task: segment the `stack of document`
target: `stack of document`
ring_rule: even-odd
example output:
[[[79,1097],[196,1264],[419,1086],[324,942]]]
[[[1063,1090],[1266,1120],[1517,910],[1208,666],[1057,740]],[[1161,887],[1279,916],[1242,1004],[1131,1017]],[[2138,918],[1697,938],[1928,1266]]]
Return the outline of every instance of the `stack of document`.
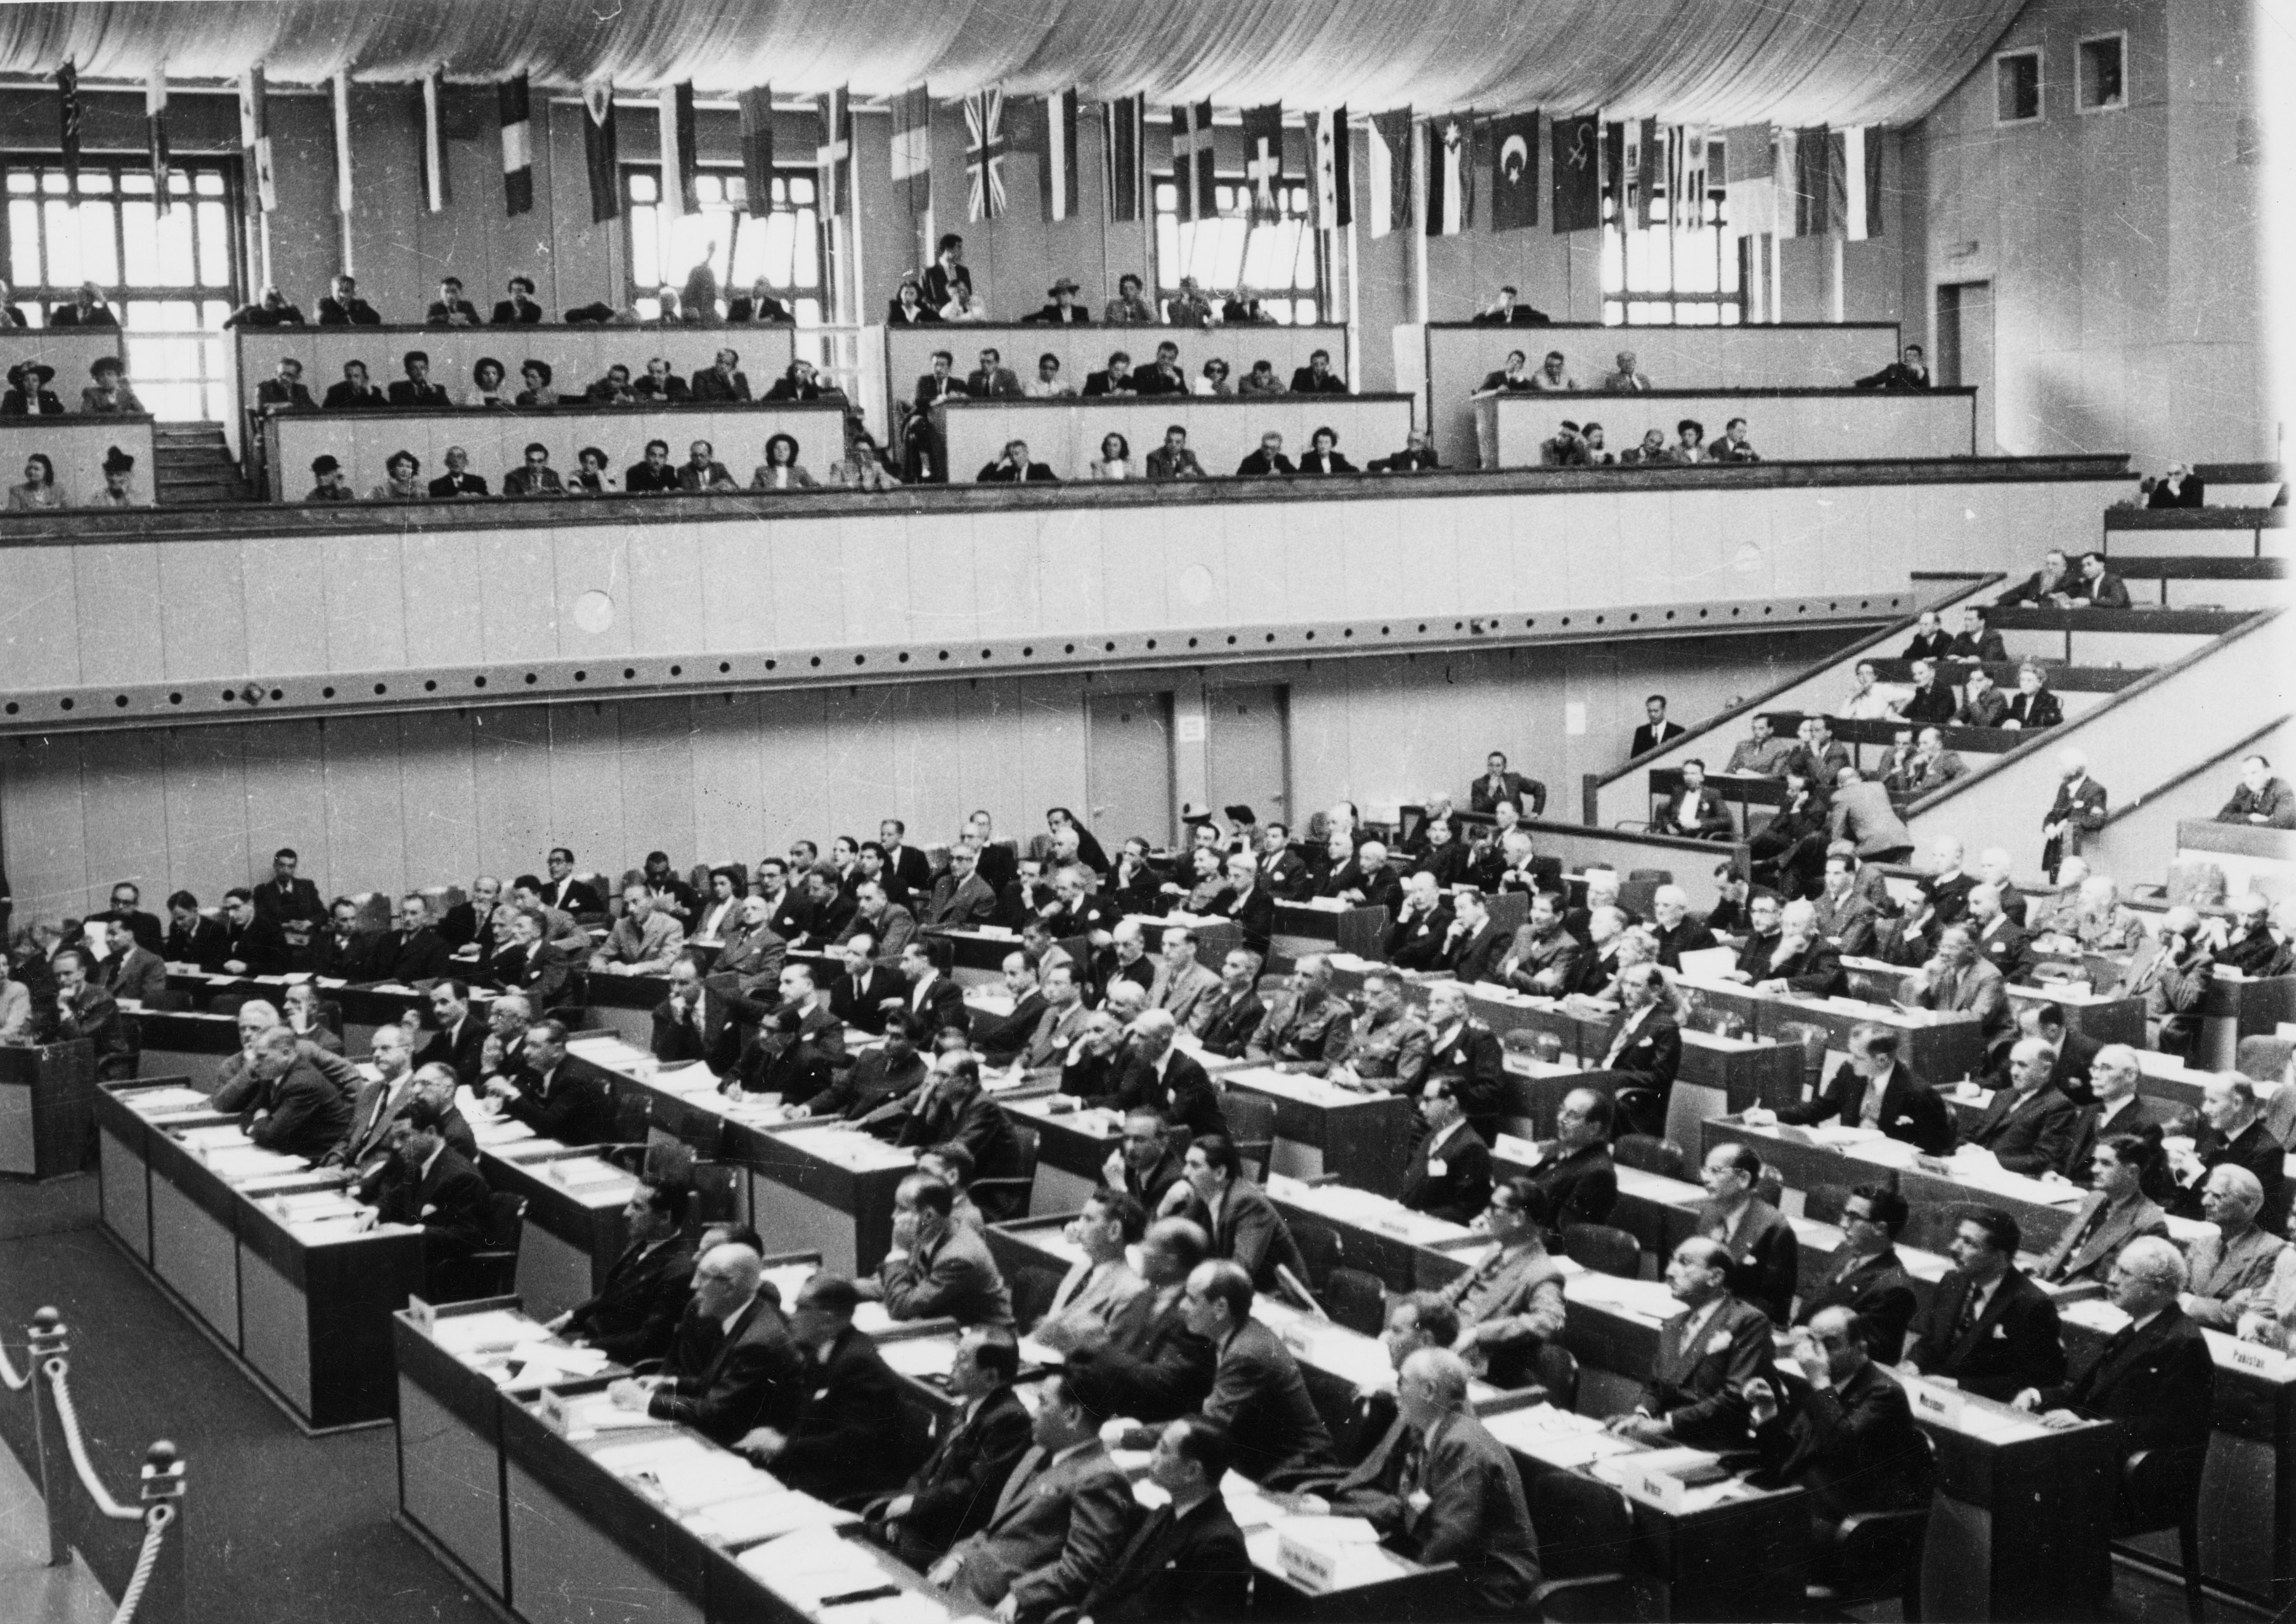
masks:
[[[218,1124],[184,1130],[177,1137],[187,1148],[199,1152],[218,1147],[248,1145],[252,1143],[236,1124]]]
[[[138,1113],[149,1118],[199,1111],[210,1111],[214,1109],[209,1096],[190,1087],[168,1087],[137,1094],[133,1100],[133,1107]]]
[[[651,1080],[658,1087],[668,1092],[679,1095],[712,1094],[722,1081],[705,1063],[695,1062],[659,1069]]]
[[[887,1365],[899,1374],[922,1380],[946,1381],[953,1370],[956,1349],[955,1340],[948,1336],[923,1336],[888,1341],[881,1344],[879,1351]],[[860,1322],[857,1313],[857,1328]]]
[[[571,1190],[579,1192],[627,1180],[629,1176],[611,1164],[593,1157],[581,1157],[549,1162],[545,1167],[545,1175],[554,1182]]]
[[[1486,1426],[1502,1443],[1562,1470],[1580,1468],[1608,1456],[1635,1450],[1640,1447],[1628,1439],[1606,1431],[1599,1421],[1544,1404],[1489,1417]]]
[[[266,1175],[302,1169],[308,1166],[303,1159],[250,1146],[217,1146],[203,1152],[203,1161],[226,1184],[234,1185]]]
[[[464,1359],[484,1354],[503,1352],[542,1333],[538,1324],[519,1311],[509,1309],[495,1309],[468,1314],[439,1316],[433,1321],[431,1339],[439,1349]]]
[[[800,1532],[758,1546],[737,1558],[739,1565],[808,1617],[824,1619],[825,1607],[842,1599],[894,1587],[890,1570],[875,1560],[867,1550],[844,1538],[824,1538]]]
[[[769,1477],[764,1479],[771,1489],[718,1502],[685,1516],[682,1520],[692,1531],[726,1548],[737,1548],[799,1533],[817,1533],[859,1521],[858,1517],[807,1495],[789,1490]]]
[[[607,1391],[566,1396],[563,1402],[569,1439],[584,1439],[601,1433],[644,1430],[667,1431],[672,1423],[658,1420],[641,1411],[616,1404]],[[498,1386],[540,1385],[567,1378],[542,1365],[523,1365],[514,1368],[507,1355],[502,1363],[480,1366]]]

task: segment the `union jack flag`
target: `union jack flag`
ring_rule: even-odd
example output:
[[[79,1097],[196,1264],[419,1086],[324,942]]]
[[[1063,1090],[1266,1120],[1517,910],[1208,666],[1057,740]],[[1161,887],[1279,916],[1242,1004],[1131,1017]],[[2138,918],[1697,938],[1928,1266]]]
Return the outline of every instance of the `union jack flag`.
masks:
[[[1003,216],[1008,208],[1003,170],[1006,137],[1002,127],[1004,103],[1001,91],[991,90],[966,96],[964,104],[967,127],[968,217],[974,221]]]

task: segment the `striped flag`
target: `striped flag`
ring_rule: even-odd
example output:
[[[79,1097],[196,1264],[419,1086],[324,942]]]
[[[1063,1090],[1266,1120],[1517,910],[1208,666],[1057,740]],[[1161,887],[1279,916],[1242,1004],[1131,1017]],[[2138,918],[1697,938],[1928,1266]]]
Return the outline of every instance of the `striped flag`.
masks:
[[[744,209],[751,217],[761,217],[771,212],[773,172],[773,117],[770,87],[762,86],[739,93],[737,99],[746,201]]]
[[[1346,108],[1341,107],[1310,114],[1311,160],[1314,172],[1311,225],[1320,228],[1345,227],[1352,224],[1352,179],[1350,144]]]
[[[1144,214],[1144,97],[1136,95],[1118,99],[1103,105],[1107,216],[1110,223],[1137,222]]]
[[[1213,217],[1217,213],[1217,191],[1213,146],[1212,105],[1207,102],[1172,109],[1172,154],[1179,219],[1183,221]]]
[[[852,119],[848,90],[842,86],[816,97],[816,109],[823,135],[816,153],[822,207],[826,214],[841,217],[852,208]]]
[[[672,220],[700,210],[693,85],[689,80],[662,88],[658,94],[661,195],[665,218]]]
[[[354,189],[348,70],[340,68],[331,78],[331,94],[336,164],[336,185],[338,213],[348,222],[353,211]]]
[[[422,169],[425,210],[435,214],[446,211],[452,201],[442,126],[443,69],[439,67],[425,76],[422,88]]]
[[[905,196],[912,220],[922,220],[931,209],[931,101],[929,92],[922,86],[897,95],[892,103],[893,130],[889,169],[898,193]]]
[[[533,206],[532,140],[529,111],[529,84],[528,76],[522,72],[498,86],[498,101],[506,216],[514,217],[531,212]]]
[[[1413,119],[1408,108],[1373,115],[1368,149],[1372,237],[1378,239],[1396,230],[1409,230],[1414,224],[1411,160]]]
[[[1472,180],[1473,172],[1472,125],[1467,115],[1454,115],[1431,122],[1428,173],[1428,215],[1425,234],[1435,236],[1459,234],[1472,223]]]
[[[964,97],[964,114],[967,125],[968,219],[998,218],[1008,210],[1003,171],[1006,138],[1003,127],[1004,97],[1001,91],[988,90]]]
[[[619,217],[621,210],[618,130],[612,86],[607,82],[583,86],[585,162],[594,225]]]
[[[1283,111],[1280,103],[1245,110],[1242,115],[1250,225],[1275,224],[1282,218],[1284,180]]]
[[[255,177],[255,192],[259,210],[267,213],[277,209],[277,195],[270,136],[268,132],[264,71],[258,65],[243,70],[239,80],[239,103],[242,144],[250,169]]]
[[[1041,144],[1037,148],[1043,217],[1049,221],[1066,220],[1075,213],[1078,185],[1077,153],[1078,95],[1074,90],[1065,90],[1045,98]]]
[[[82,111],[76,63],[69,59],[55,74],[60,95],[60,143],[69,191],[75,197],[78,191],[82,124]]]
[[[168,83],[164,63],[152,69],[147,75],[145,92],[146,139],[156,209],[162,215],[171,212],[173,201],[169,181],[170,156],[166,119],[168,102]]]

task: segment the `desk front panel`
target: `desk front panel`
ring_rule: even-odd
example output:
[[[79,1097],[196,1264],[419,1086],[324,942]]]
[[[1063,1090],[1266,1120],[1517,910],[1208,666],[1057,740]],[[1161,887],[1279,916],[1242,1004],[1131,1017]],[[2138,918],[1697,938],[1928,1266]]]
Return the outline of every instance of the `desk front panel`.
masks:
[[[1887,391],[1811,390],[1783,391],[1660,392],[1640,395],[1508,394],[1478,404],[1495,416],[1496,467],[1525,468],[1542,465],[1542,445],[1556,434],[1561,422],[1602,423],[1607,449],[1614,456],[1637,445],[1648,430],[1659,429],[1672,444],[1679,422],[1702,423],[1709,446],[1722,439],[1726,424],[1738,416],[1747,419],[1750,442],[1767,462],[1969,457],[1975,453],[1975,390]],[[1621,467],[1621,477],[1633,478],[1636,470]]]
[[[941,409],[952,483],[969,483],[1015,439],[1027,441],[1032,461],[1045,463],[1061,480],[1084,480],[1106,434],[1121,434],[1137,462],[1162,443],[1168,426],[1179,425],[1208,476],[1233,476],[1269,431],[1282,434],[1283,453],[1296,463],[1319,427],[1333,431],[1339,452],[1357,468],[1404,448],[1412,422],[1413,398],[1407,395],[1345,396],[1320,395],[1221,398],[1193,397],[1103,397],[1085,400],[960,402]]]
[[[48,417],[0,419],[0,472],[10,487],[22,480],[26,458],[36,453],[46,455],[53,464],[57,487],[67,508],[88,508],[105,488],[102,466],[111,448],[118,447],[136,460],[127,485],[138,505],[150,505],[155,501],[153,419],[147,415],[67,415]]]

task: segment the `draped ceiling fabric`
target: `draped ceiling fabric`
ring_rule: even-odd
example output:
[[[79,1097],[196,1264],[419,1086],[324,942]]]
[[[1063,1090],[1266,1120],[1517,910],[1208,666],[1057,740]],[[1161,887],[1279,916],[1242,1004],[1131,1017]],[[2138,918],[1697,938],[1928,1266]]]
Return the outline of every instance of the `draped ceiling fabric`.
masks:
[[[767,81],[787,94],[849,86],[857,95],[891,95],[922,84],[946,98],[988,87],[1038,94],[1075,87],[1093,100],[1143,93],[1152,103],[1505,110],[1536,106],[1722,127],[1761,122],[1792,127],[1906,124],[1930,110],[1990,50],[2022,0],[144,0],[0,5],[0,71],[46,75],[71,59],[85,78],[138,81],[163,62],[173,79],[230,79],[258,62],[274,83],[320,83],[342,68],[362,81],[415,81],[441,62],[451,79],[482,83],[528,71],[536,85],[564,89],[603,78],[636,91],[688,79],[705,94],[730,94]]]

